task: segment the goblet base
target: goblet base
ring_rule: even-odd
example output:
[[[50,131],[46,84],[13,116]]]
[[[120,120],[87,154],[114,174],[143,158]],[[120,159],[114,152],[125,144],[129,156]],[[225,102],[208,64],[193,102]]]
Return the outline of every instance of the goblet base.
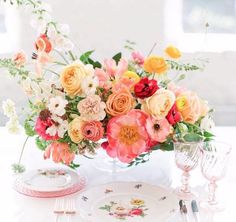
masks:
[[[203,201],[201,202],[200,203],[200,207],[206,211],[211,212],[220,212],[225,210],[225,208],[223,204],[216,202],[217,203],[212,203],[208,201]]]
[[[186,192],[184,191],[180,188],[176,188],[175,190],[175,194],[177,195],[179,199],[188,201],[190,200],[197,199],[197,195],[195,193],[188,191],[190,192]]]

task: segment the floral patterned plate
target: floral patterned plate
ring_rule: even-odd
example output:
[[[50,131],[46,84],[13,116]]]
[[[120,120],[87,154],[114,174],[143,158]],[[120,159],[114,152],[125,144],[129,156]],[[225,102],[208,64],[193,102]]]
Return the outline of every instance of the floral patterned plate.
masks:
[[[114,183],[107,184],[92,188],[80,194],[79,199],[79,207],[81,215],[83,218],[92,222],[98,221],[107,222],[116,222],[120,221],[135,222],[163,222],[169,218],[173,212],[175,212],[178,208],[178,199],[172,192],[160,187],[147,184],[143,183],[131,182],[116,182]]]
[[[30,190],[41,192],[52,192],[64,190],[74,185],[79,183],[80,178],[77,173],[70,170],[65,169],[51,168],[48,168],[44,169],[40,169],[31,171],[26,173],[21,177],[17,179],[16,183],[22,187],[23,187]]]

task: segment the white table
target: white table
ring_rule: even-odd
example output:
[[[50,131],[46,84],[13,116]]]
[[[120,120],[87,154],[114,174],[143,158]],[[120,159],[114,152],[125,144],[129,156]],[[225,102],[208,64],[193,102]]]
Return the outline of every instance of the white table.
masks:
[[[0,221],[13,222],[54,222],[54,216],[52,212],[54,205],[55,199],[42,199],[27,197],[17,193],[12,188],[12,184],[14,177],[10,167],[12,163],[17,161],[25,136],[22,132],[20,135],[10,135],[5,128],[0,127],[0,174],[1,178],[0,201]],[[176,168],[174,163],[173,152],[165,152],[157,151],[148,163],[124,172],[117,174],[117,179],[141,181],[153,184],[175,187],[180,184],[180,176],[181,172]],[[236,144],[235,140],[236,134],[236,127],[216,127],[215,133],[220,140],[232,144],[233,148],[226,178],[219,182],[218,199],[223,200],[226,206],[226,210],[221,213],[217,213],[214,217],[214,222],[233,222],[236,218],[235,202],[236,198],[236,149],[235,151]],[[27,169],[35,169],[39,167],[55,166],[50,160],[44,161],[42,157],[43,153],[35,147],[33,139],[27,145],[23,159]],[[103,183],[111,178],[108,173],[101,172],[92,166],[92,161],[81,158],[77,160],[82,162],[82,167],[77,170],[88,177],[88,186],[94,186]],[[191,184],[193,188],[204,195],[206,186],[206,180],[202,177],[199,167],[191,173]],[[73,218],[73,222],[82,222],[78,215]],[[70,198],[76,198],[79,194],[73,194]]]

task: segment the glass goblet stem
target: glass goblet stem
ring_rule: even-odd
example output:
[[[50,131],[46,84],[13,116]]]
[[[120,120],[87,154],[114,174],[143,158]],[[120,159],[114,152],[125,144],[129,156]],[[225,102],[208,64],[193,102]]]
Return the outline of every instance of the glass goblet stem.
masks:
[[[183,191],[185,193],[190,193],[189,182],[190,176],[189,171],[185,171],[187,170],[183,171],[182,178],[182,184],[181,191]]]
[[[216,197],[215,193],[216,191],[217,186],[215,181],[210,181],[209,186],[208,184],[209,194],[208,200],[209,204],[213,205],[216,204],[217,204]]]

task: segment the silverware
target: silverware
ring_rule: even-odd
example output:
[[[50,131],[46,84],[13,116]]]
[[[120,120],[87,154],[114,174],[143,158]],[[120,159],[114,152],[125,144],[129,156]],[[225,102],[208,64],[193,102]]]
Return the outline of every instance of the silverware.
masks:
[[[200,222],[199,213],[199,212],[196,200],[192,200],[191,205],[192,210],[194,219],[195,222]]]
[[[61,198],[57,198],[55,202],[53,213],[55,214],[55,222],[58,222],[59,221],[59,217],[63,215],[64,213],[64,203],[65,201],[63,197],[63,199]]]
[[[180,212],[182,216],[183,221],[185,222],[189,222],[189,220],[187,208],[185,202],[182,200],[180,200],[179,203],[180,208]]]
[[[66,201],[65,208],[65,214],[67,217],[67,222],[71,222],[72,220],[72,216],[76,214],[76,210],[75,201],[74,199],[69,199]]]

